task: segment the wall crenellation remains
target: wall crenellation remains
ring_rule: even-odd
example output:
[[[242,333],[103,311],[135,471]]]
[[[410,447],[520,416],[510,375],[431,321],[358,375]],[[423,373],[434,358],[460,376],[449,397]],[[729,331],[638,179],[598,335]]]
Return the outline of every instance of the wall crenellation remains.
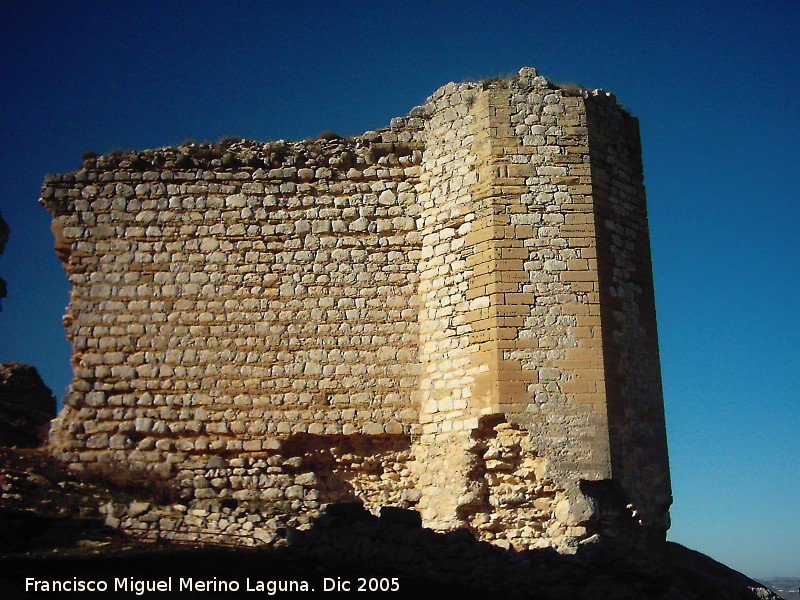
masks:
[[[73,350],[74,378],[63,410],[52,426],[48,448],[78,471],[89,466],[154,470],[175,482],[179,503],[159,506],[141,502],[106,508],[109,522],[145,538],[195,539],[252,545],[281,543],[287,529],[304,529],[331,504],[358,501],[375,514],[384,506],[416,509],[425,525],[443,531],[465,528],[499,546],[517,549],[552,547],[568,553],[604,534],[609,514],[624,513],[646,532],[664,536],[671,499],[638,123],[606,92],[559,88],[527,67],[510,79],[445,85],[406,117],[392,119],[389,127],[344,139],[328,131],[321,139],[297,142],[233,140],[87,158],[79,172],[47,176],[40,200],[52,214],[56,246],[74,289],[64,322]]]

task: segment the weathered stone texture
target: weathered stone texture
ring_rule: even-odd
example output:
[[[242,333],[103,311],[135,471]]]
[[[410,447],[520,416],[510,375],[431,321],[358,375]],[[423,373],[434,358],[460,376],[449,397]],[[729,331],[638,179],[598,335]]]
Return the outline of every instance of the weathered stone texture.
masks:
[[[581,485],[588,480],[618,485],[643,525],[663,531],[670,496],[645,204],[637,123],[606,93],[562,90],[527,68],[515,78],[479,83],[448,84],[392,126],[352,138],[264,144],[242,140],[211,146],[184,146],[88,160],[79,172],[47,177],[41,199],[53,215],[57,246],[74,288],[65,323],[74,351],[75,378],[64,411],[53,425],[50,447],[76,469],[90,462],[145,466],[173,476],[189,505],[149,522],[125,509],[108,510],[127,529],[169,530],[271,544],[280,529],[304,526],[329,503],[358,499],[376,513],[383,505],[416,508],[427,525],[443,530],[467,527],[483,539],[514,548],[552,546],[568,551],[594,535],[602,507]],[[221,525],[220,505],[232,516]]]

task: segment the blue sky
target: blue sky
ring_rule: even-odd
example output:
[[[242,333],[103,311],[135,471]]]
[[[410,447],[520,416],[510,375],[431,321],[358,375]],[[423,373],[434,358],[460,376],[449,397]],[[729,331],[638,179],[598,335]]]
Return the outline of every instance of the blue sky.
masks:
[[[139,149],[235,135],[259,139],[300,139],[330,128],[345,136],[385,125],[391,117],[405,114],[442,84],[514,72],[531,65],[553,80],[612,90],[641,123],[674,497],[672,538],[756,577],[800,574],[800,351],[799,286],[800,166],[800,2],[468,2],[318,2],[3,2],[0,133],[0,211],[13,230],[0,264],[9,289],[0,318],[0,359],[34,363],[59,397],[70,379],[69,349],[60,323],[70,288],[52,249],[48,214],[36,202],[44,173],[75,170],[85,150]]]

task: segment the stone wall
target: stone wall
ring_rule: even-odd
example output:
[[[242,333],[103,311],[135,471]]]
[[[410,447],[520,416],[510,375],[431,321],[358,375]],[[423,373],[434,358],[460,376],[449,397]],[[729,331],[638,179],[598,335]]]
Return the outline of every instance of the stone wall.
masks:
[[[416,450],[421,498],[419,508],[425,522],[442,529],[456,528],[465,524],[459,510],[472,499],[471,458],[469,451],[471,432],[477,428],[483,405],[475,395],[475,383],[490,367],[475,360],[475,349],[470,340],[473,328],[469,318],[472,303],[467,295],[474,273],[468,262],[473,249],[465,241],[474,226],[477,205],[474,195],[479,177],[480,149],[477,143],[481,115],[475,105],[479,93],[474,84],[451,84],[434,93],[427,106],[426,149],[423,155],[423,173],[420,200],[422,212],[419,220],[423,244],[419,267],[420,327],[420,419],[422,430]]]
[[[90,158],[77,173],[48,176],[42,194],[73,289],[65,323],[73,349],[74,379],[61,416],[53,423],[50,448],[77,470],[96,463],[104,468],[157,470],[175,481],[185,518],[167,518],[162,529],[177,536],[199,534],[219,540],[274,543],[280,531],[305,526],[331,503],[358,500],[375,513],[384,505],[418,509],[425,524],[442,531],[468,527],[481,538],[516,549],[549,546],[569,551],[598,531],[607,497],[584,482],[606,482],[645,525],[663,532],[670,495],[640,151],[636,124],[607,93],[561,89],[527,68],[517,78],[447,85],[390,127],[344,139],[329,132],[317,141],[259,143],[241,140]],[[132,531],[141,520],[125,512],[119,524]],[[220,509],[234,515],[220,528]]]
[[[609,429],[612,479],[620,482],[635,504],[638,518],[646,522],[662,521],[657,527],[668,528],[668,508],[671,503],[669,471],[655,309],[652,268],[638,121],[614,106],[591,98],[586,101],[591,161],[592,191],[597,241],[599,298],[603,337],[603,358]]]

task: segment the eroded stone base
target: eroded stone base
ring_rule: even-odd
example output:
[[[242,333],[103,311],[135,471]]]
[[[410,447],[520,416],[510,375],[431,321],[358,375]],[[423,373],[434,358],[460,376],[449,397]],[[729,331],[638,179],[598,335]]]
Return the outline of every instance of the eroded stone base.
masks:
[[[432,448],[407,436],[323,436],[302,434],[285,438],[272,452],[182,456],[180,461],[152,463],[146,473],[160,473],[172,483],[172,498],[158,485],[159,499],[109,502],[101,508],[107,523],[142,539],[192,541],[245,546],[280,545],[290,531],[306,529],[332,505],[354,503],[376,516],[386,507],[419,510],[421,523],[439,532],[463,530],[498,547],[520,551],[547,547],[571,554],[595,533],[594,523],[599,523],[591,498],[557,487],[548,476],[548,461],[536,454],[530,435],[518,425],[507,423],[500,414],[483,418],[478,428],[461,436],[461,442]],[[112,480],[116,473],[141,473],[142,465],[116,463],[111,456],[97,455],[95,464]],[[450,489],[438,496],[434,484],[447,479]],[[439,456],[439,469],[426,469],[430,456]],[[85,463],[73,463],[72,470],[86,470]],[[456,463],[447,463],[450,455]]]

